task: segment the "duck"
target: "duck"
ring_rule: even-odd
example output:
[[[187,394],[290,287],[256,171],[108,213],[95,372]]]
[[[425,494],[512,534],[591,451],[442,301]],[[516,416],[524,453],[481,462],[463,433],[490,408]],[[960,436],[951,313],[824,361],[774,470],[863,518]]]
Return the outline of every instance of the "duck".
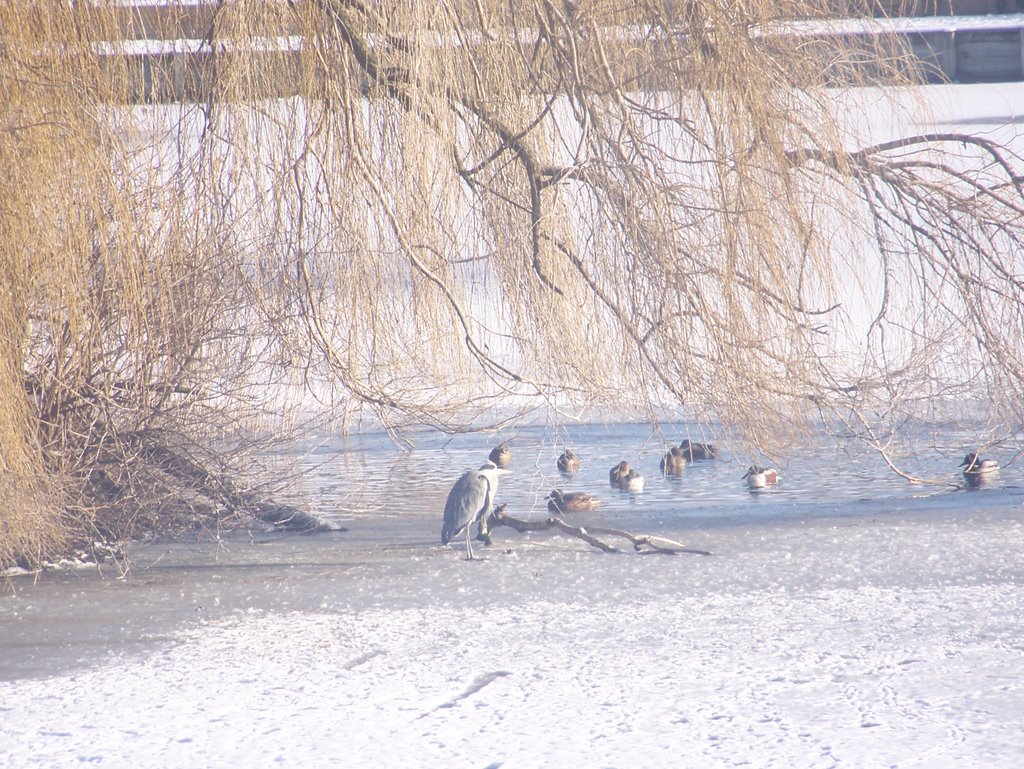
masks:
[[[571,450],[567,448],[559,457],[557,461],[557,468],[560,472],[567,473],[577,473],[580,467],[580,461],[577,455]]]
[[[552,512],[575,512],[592,510],[599,504],[599,500],[592,495],[582,492],[563,493],[559,488],[549,492],[548,510]]]
[[[965,480],[971,485],[978,485],[983,481],[992,478],[999,470],[999,466],[996,460],[979,458],[977,452],[973,452],[966,455],[960,466],[964,468],[963,473]]]
[[[507,467],[511,462],[512,455],[506,444],[502,443],[491,450],[488,459],[492,462],[499,468]]]
[[[660,465],[662,473],[666,475],[674,475],[679,474],[685,469],[687,461],[686,457],[680,447],[673,446],[669,450],[662,458]]]
[[[631,471],[627,461],[621,461],[610,470],[609,475],[609,479],[610,485],[617,487],[623,487],[625,480]]]
[[[712,444],[698,443],[693,443],[689,439],[685,439],[680,443],[680,448],[685,458],[690,461],[706,460],[718,458],[719,454],[717,447]]]
[[[776,470],[768,468],[761,467],[757,465],[752,465],[742,478],[746,479],[747,485],[750,489],[758,489],[777,484],[778,479],[778,474]]]
[[[622,484],[624,488],[631,492],[642,492],[645,487],[645,478],[635,470],[630,470]]]

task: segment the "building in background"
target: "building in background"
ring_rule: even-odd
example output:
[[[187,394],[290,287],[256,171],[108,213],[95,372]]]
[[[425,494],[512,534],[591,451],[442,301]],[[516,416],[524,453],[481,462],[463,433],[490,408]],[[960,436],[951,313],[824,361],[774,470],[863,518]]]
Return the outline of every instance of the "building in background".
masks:
[[[904,16],[968,16],[1015,13],[1024,13],[1024,0],[835,0],[832,4],[837,16],[856,16],[868,14],[893,17]]]

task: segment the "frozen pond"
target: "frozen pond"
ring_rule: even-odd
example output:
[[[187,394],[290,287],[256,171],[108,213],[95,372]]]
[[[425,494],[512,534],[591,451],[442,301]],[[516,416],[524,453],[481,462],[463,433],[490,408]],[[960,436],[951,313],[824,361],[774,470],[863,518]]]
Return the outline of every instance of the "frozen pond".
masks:
[[[501,479],[499,497],[519,517],[540,517],[549,488],[585,489],[602,499],[599,511],[570,517],[675,537],[714,556],[602,555],[572,538],[499,529],[481,561],[465,562],[459,548],[439,546],[440,512],[451,481],[495,445],[495,437],[424,438],[413,452],[399,452],[380,435],[299,446],[317,511],[349,529],[316,535],[236,534],[221,542],[157,544],[136,548],[131,572],[121,580],[112,569],[57,573],[15,581],[16,592],[0,599],[0,766],[57,766],[88,762],[111,766],[262,765],[306,766],[822,766],[1017,767],[1024,756],[1024,494],[1017,465],[1006,467],[995,485],[977,491],[912,487],[882,471],[873,458],[810,446],[805,457],[781,467],[778,489],[752,494],[740,482],[746,460],[692,464],[678,481],[657,475],[662,436],[644,425],[550,432],[541,428],[508,435],[514,466]],[[954,482],[964,437],[951,434],[949,448],[907,459]],[[632,495],[608,487],[607,470],[626,458],[649,477],[645,493]],[[561,478],[553,464],[563,445],[574,446],[585,462],[576,479]],[[686,425],[662,426],[665,438],[677,441]]]

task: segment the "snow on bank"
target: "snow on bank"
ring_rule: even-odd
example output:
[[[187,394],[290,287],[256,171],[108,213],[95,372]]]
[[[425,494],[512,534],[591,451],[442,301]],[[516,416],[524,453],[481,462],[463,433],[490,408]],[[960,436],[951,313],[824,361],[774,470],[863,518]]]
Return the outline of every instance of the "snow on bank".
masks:
[[[436,548],[390,554],[382,572],[349,565],[296,575],[306,590],[309,608],[291,610],[248,609],[184,631],[155,655],[123,655],[97,667],[42,679],[0,683],[0,761],[11,767],[96,763],[105,766],[493,766],[1018,767],[1024,755],[1024,578],[1020,561],[1022,522],[1013,517],[773,526],[701,532],[699,544],[717,543],[718,556],[678,558],[597,555],[552,538],[490,551],[486,562],[464,563],[455,550]]]
[[[1023,608],[1018,585],[945,590],[841,590],[798,596],[760,592],[718,599],[690,598],[659,604],[627,604],[593,613],[586,606],[539,603],[524,611],[498,607],[454,613],[436,609],[368,612],[357,616],[293,614],[248,617],[208,629],[148,660],[20,687],[4,695],[9,766],[53,766],[95,761],[107,766],[325,765],[352,766],[680,766],[1018,766],[1023,755],[1021,646],[1010,630]],[[968,623],[958,614],[965,609],[980,616]]]

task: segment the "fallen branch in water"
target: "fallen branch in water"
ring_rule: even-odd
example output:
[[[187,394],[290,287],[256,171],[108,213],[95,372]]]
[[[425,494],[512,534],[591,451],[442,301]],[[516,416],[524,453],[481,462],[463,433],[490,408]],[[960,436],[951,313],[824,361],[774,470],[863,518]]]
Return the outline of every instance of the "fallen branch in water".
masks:
[[[571,525],[556,515],[548,515],[544,520],[528,521],[506,515],[507,503],[496,506],[482,526],[477,538],[491,545],[490,529],[499,526],[508,526],[521,533],[554,529],[582,540],[588,544],[605,552],[620,552],[619,549],[599,539],[594,535],[601,535],[625,538],[631,542],[634,550],[641,554],[659,553],[664,554],[682,554],[713,555],[709,552],[686,547],[682,544],[673,540],[653,535],[637,535],[621,530],[604,527],[580,527]]]

